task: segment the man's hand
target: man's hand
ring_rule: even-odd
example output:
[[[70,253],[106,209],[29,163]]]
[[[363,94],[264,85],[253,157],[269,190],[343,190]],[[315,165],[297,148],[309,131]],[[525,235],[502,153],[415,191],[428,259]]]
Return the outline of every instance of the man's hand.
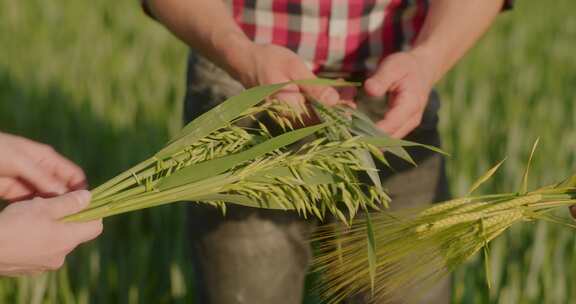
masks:
[[[386,57],[380,64],[375,73],[365,81],[365,91],[369,96],[378,97],[383,97],[386,93],[388,96],[388,109],[382,120],[376,124],[381,130],[395,138],[403,138],[420,124],[431,91],[434,83],[434,76],[424,57],[412,52],[400,52]]]
[[[48,270],[56,270],[62,266],[68,253],[81,243],[91,240],[100,234],[103,228],[101,220],[79,223],[64,223],[60,221],[62,217],[79,212],[87,206],[90,200],[90,195],[88,191],[81,190],[58,197],[47,199],[38,198],[9,205],[0,214],[0,275],[10,275],[33,274]]]
[[[0,133],[0,198],[10,201],[15,201],[36,196],[50,196],[62,194],[72,190],[85,188],[86,179],[82,170],[77,166],[56,152],[49,146],[20,137],[3,133]]]
[[[313,73],[300,57],[290,50],[281,46],[270,44],[258,44],[250,40],[238,25],[230,13],[229,8],[224,1],[204,0],[187,1],[183,0],[146,0],[155,18],[165,25],[168,29],[197,52],[230,74],[246,88],[273,83],[285,82],[293,80],[316,78]],[[334,88],[323,86],[294,86],[287,87],[274,97],[292,104],[301,104],[305,100],[304,95],[308,95],[328,105],[350,102],[342,102],[338,92]]]
[[[317,78],[310,69],[299,56],[290,50],[284,47],[270,44],[262,45],[249,42],[245,50],[243,59],[232,59],[230,63],[231,75],[248,88],[260,85],[285,82],[295,80]],[[334,105],[347,102],[341,100],[339,92],[334,88],[326,86],[321,86],[292,85],[287,86],[274,96],[276,99],[296,105],[300,105],[304,103],[307,95],[315,99],[328,105]]]
[[[374,75],[365,82],[366,92],[371,96],[382,96],[389,92],[390,102],[390,109],[379,125],[381,129],[394,137],[400,138],[405,136],[419,124],[432,86],[467,52],[487,29],[503,7],[503,0],[471,0],[467,1],[437,0],[431,2],[423,25],[410,51],[397,53],[385,58]]]

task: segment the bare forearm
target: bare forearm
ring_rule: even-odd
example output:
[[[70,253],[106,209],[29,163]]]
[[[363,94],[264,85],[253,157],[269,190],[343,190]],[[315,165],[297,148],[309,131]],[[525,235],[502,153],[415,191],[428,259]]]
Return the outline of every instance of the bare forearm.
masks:
[[[235,21],[222,0],[147,0],[153,15],[178,37],[201,54],[223,69],[246,88],[260,85],[285,82],[300,79],[314,78],[315,76],[300,57],[288,48],[271,44],[257,44],[249,39]],[[325,86],[288,86],[273,97],[291,104],[299,104],[305,101],[305,94],[330,105],[341,103],[339,93],[333,88]]]
[[[415,42],[412,52],[425,60],[428,64],[431,70],[433,82],[438,81],[474,44],[488,28],[503,6],[503,0],[431,0],[430,4],[429,13],[421,31]]]
[[[226,6],[221,0],[149,0],[148,2],[154,16],[179,38],[192,48],[231,74],[236,74],[242,61],[248,56],[248,49],[251,43],[233,19]]]

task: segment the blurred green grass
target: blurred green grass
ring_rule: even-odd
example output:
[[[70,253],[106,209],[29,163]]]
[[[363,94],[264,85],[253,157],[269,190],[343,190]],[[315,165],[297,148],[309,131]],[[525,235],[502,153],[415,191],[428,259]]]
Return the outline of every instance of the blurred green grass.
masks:
[[[52,145],[85,168],[92,185],[96,185],[148,155],[163,144],[180,126],[180,109],[184,86],[186,48],[142,14],[136,1],[104,1],[90,2],[63,0],[56,5],[45,1],[0,1],[0,130],[23,135]],[[572,0],[558,0],[544,7],[541,1],[521,0],[514,11],[501,16],[492,30],[439,86],[444,100],[441,123],[445,149],[453,155],[448,162],[451,187],[455,195],[463,195],[474,179],[503,157],[508,158],[500,173],[482,188],[483,192],[506,191],[517,189],[532,142],[539,136],[543,138],[531,172],[531,185],[550,183],[571,174],[576,166],[576,89],[576,59],[572,53],[576,37],[576,20],[571,13],[576,7]],[[169,206],[108,219],[103,237],[72,254],[65,270],[34,278],[0,279],[0,303],[190,303],[194,294],[183,226],[182,206]],[[528,223],[514,228],[491,247],[491,263],[495,284],[490,293],[486,288],[481,260],[477,259],[458,270],[455,277],[454,303],[570,303],[576,291],[576,241],[573,231],[551,225]]]

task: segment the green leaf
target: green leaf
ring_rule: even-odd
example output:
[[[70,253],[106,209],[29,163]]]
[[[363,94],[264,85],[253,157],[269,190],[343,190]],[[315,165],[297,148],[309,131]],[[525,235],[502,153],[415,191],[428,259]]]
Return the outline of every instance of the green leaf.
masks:
[[[359,112],[351,108],[335,107],[328,107],[317,101],[313,101],[312,104],[317,116],[321,117],[324,122],[330,122],[334,120],[345,121],[349,120],[345,113],[356,113],[356,115],[364,115]],[[355,151],[355,155],[360,161],[360,162],[367,170],[365,171],[375,187],[381,192],[383,192],[382,183],[375,164],[370,152],[366,150]],[[336,134],[328,134],[328,138],[332,140],[345,139],[349,139],[353,137],[350,131],[346,126],[340,126],[341,130]],[[362,119],[368,126],[367,128],[371,127],[375,130],[377,130],[373,123],[365,115]],[[365,119],[368,119],[367,123]]]
[[[495,173],[504,162],[507,159],[505,158],[497,164],[488,170],[488,171],[475,181],[468,192],[467,196],[469,196]]]
[[[554,188],[575,188],[576,186],[576,175],[574,175],[570,177],[555,185],[554,184]]]
[[[373,121],[367,116],[363,113],[357,110],[353,109],[349,112],[352,114],[352,130],[356,135],[371,136],[386,136],[386,134],[377,128]]]
[[[528,162],[523,175],[522,183],[520,193],[524,194],[527,193],[528,189],[528,182],[529,170],[531,166],[534,154],[537,147],[539,143],[540,138],[538,137],[534,143],[530,154]]]
[[[273,209],[286,210],[285,207],[272,201],[268,201],[265,205],[254,201],[242,195],[232,194],[212,194],[214,195],[209,195],[195,198],[196,200],[202,202],[221,201],[238,205],[249,207],[260,208]]]
[[[417,165],[413,159],[410,155],[403,147],[416,146],[420,146],[428,149],[434,151],[444,154],[441,150],[435,147],[417,143],[398,139],[391,138],[386,135],[382,135],[378,136],[359,136],[358,140],[363,143],[372,145],[384,150],[412,164],[413,165]]]
[[[361,86],[361,82],[351,82],[347,81],[330,79],[322,78],[313,78],[309,79],[303,79],[292,81],[285,84],[311,85],[320,85],[337,87],[354,86]]]
[[[316,167],[311,168],[307,168],[307,172],[301,174],[303,182],[310,185],[333,184],[344,181],[339,177],[329,172]],[[246,181],[253,182],[259,182],[272,183],[271,179],[280,179],[290,177],[294,177],[294,175],[290,168],[284,167],[275,167],[277,168],[270,169],[263,171],[257,175],[248,177]],[[278,180],[279,183],[285,183],[285,180],[282,181]]]
[[[484,268],[485,268],[486,280],[489,291],[490,290],[492,286],[492,278],[490,266],[489,246],[488,241],[486,238],[486,229],[484,219],[480,219],[481,232],[481,236],[479,237],[483,238],[484,242],[483,246]]]
[[[439,148],[432,146],[404,140],[392,138],[385,135],[386,136],[359,136],[358,139],[360,142],[373,145],[382,148],[407,147],[412,147],[416,146],[425,148],[432,151],[448,156],[450,155]]]
[[[254,159],[264,155],[282,147],[289,145],[312,134],[325,127],[325,124],[322,124],[300,129],[282,134],[242,152],[196,164],[186,167],[163,179],[158,183],[157,187],[160,191],[167,189],[187,184],[222,173],[246,161]]]
[[[314,85],[343,86],[353,86],[358,84],[355,83],[337,80],[323,79],[307,79],[275,84],[261,86],[250,88],[235,96],[231,97],[214,108],[195,119],[184,127],[168,144],[168,145],[157,153],[156,157],[161,159],[172,155],[183,147],[191,144],[217,130],[227,125],[233,120],[252,107],[256,105],[280,90],[285,86],[289,84]]]
[[[246,90],[239,94],[228,99],[186,125],[168,144],[168,145],[157,153],[155,157],[162,158],[172,155],[183,147],[191,144],[217,130],[227,125],[234,119],[253,106],[261,102],[266,98],[284,87],[287,83],[269,85],[256,87]]]
[[[416,163],[410,155],[403,147],[419,146],[441,154],[447,155],[447,153],[436,147],[399,139],[392,138],[377,128],[368,116],[354,109],[350,109],[349,111],[352,115],[352,124],[351,129],[354,134],[359,136],[362,142],[370,144],[386,150],[388,152],[416,166]]]
[[[358,158],[364,167],[369,170],[365,171],[371,180],[373,184],[378,190],[378,191],[383,192],[382,182],[381,182],[378,170],[377,171],[376,166],[370,152],[365,150],[361,151],[355,151],[355,154]]]
[[[388,152],[402,159],[415,166],[417,166],[417,164],[408,152],[402,147],[390,147],[385,149],[385,152]]]

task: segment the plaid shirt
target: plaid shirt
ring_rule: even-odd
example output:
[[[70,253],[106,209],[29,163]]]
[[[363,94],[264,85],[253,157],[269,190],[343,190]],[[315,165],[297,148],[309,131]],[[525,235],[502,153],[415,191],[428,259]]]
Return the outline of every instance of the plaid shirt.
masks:
[[[409,49],[420,31],[428,12],[429,0],[225,0],[235,20],[249,38],[257,43],[266,44],[270,43],[287,47],[296,53],[317,73],[365,74],[374,70],[381,59],[392,53]],[[510,7],[513,0],[505,0],[505,8]]]
[[[234,18],[248,37],[257,43],[269,43],[287,47],[299,55],[315,72],[344,73],[366,73],[374,70],[381,59],[392,53],[410,48],[423,25],[429,6],[429,0],[266,0],[227,0]]]
[[[275,0],[268,1],[248,0],[227,0],[234,18],[248,37],[257,43],[270,43],[287,47],[299,55],[316,72],[362,73],[374,70],[380,60],[388,54],[409,48],[422,26],[428,9],[428,0],[414,0],[410,1],[396,0]]]

